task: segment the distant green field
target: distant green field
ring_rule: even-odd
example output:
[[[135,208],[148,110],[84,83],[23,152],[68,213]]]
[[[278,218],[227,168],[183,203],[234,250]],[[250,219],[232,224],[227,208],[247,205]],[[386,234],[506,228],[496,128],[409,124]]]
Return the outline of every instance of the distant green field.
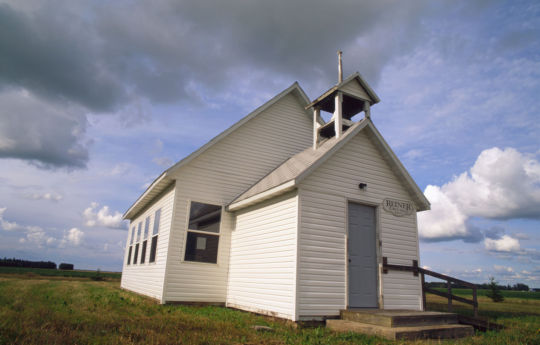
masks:
[[[540,292],[521,291],[501,290],[501,294],[506,298],[512,298],[529,299],[540,300]],[[472,289],[452,289],[452,293],[459,296],[472,296]],[[477,292],[478,296],[485,296],[490,290],[483,289],[479,289]],[[443,288],[435,288],[442,292],[447,292],[447,289]]]
[[[46,276],[67,277],[90,278],[96,278],[96,276],[100,276],[107,279],[120,279],[122,273],[116,272],[102,272],[83,270],[63,270],[51,269],[31,268],[9,267],[0,267],[0,274],[18,274],[33,275]]]

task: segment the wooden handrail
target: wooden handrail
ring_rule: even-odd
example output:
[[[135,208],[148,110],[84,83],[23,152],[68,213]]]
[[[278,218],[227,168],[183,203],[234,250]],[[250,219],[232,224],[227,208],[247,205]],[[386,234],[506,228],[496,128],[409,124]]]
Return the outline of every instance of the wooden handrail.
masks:
[[[435,289],[427,288],[426,286],[425,291],[439,296],[449,298],[447,297],[451,296],[452,300],[455,300],[464,303],[474,306],[475,306],[475,302],[471,300],[455,295],[450,295],[448,293],[444,292]]]
[[[478,316],[477,286],[475,284],[468,282],[433,271],[428,270],[418,266],[418,261],[413,259],[412,266],[389,264],[387,257],[383,257],[383,264],[382,268],[384,274],[388,273],[388,270],[405,271],[412,272],[416,277],[419,273],[421,277],[423,308],[425,310],[426,306],[426,300],[425,293],[428,292],[440,296],[448,298],[448,311],[452,312],[452,301],[454,300],[474,306],[473,307],[474,317]],[[433,277],[447,281],[448,291],[447,293],[432,289],[425,286],[425,275],[433,276]],[[451,283],[463,285],[472,288],[473,295],[473,299],[471,300],[458,296],[452,294],[452,288]]]

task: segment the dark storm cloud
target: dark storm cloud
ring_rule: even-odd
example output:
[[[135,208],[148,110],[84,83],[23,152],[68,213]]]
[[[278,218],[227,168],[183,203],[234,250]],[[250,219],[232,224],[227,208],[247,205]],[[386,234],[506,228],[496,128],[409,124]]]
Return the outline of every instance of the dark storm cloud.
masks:
[[[186,90],[193,81],[218,91],[235,79],[248,76],[235,75],[234,71],[245,68],[261,71],[269,76],[278,75],[310,81],[321,77],[335,79],[337,49],[345,49],[346,69],[361,69],[363,74],[374,82],[389,59],[414,47],[422,34],[421,19],[431,8],[428,1],[399,2],[395,1],[362,2],[352,1],[331,2],[325,1],[249,1],[234,0],[225,2],[207,1],[99,2],[55,1],[24,7],[18,3],[0,5],[0,46],[3,52],[0,61],[0,84],[17,85],[46,96],[74,101],[96,112],[109,110],[129,100],[129,95],[136,94],[157,102],[174,102],[186,96]]]
[[[130,4],[128,16],[120,16],[122,5],[101,15],[97,21],[98,33],[107,39],[105,43],[107,54],[121,59],[110,59],[115,71],[122,70],[137,90],[156,100],[163,101],[176,100],[184,94],[189,83],[195,81],[218,92],[235,79],[251,77],[235,74],[240,70],[252,70],[267,74],[270,79],[280,76],[309,83],[324,78],[326,83],[336,81],[336,50],[345,50],[345,68],[347,73],[360,69],[370,82],[376,82],[383,67],[393,56],[403,54],[415,46],[422,35],[421,17],[433,9],[427,1],[400,2],[392,1],[363,2],[349,1],[248,1],[234,0],[225,2],[215,1],[164,1],[149,3]]]
[[[48,103],[25,91],[17,90],[10,90],[0,93],[0,158],[17,158],[26,160],[41,168],[63,167],[72,168],[84,168],[88,159],[88,153],[84,139],[84,134],[86,126],[86,118],[81,110],[71,106],[58,107],[57,105]]]
[[[69,100],[97,111],[109,110],[123,97],[123,87],[106,68],[99,53],[98,38],[92,34],[93,29],[90,24],[74,16],[68,16],[55,6],[44,6],[39,10],[29,14],[15,9],[6,4],[0,4],[0,46],[2,53],[0,57],[0,86],[15,86],[22,87],[42,96],[62,101]]]
[[[425,0],[411,1],[242,1],[168,1],[59,1],[11,1],[0,5],[0,93],[15,89],[25,89],[33,99],[47,103],[53,113],[66,116],[45,116],[31,106],[15,109],[16,102],[12,102],[10,112],[0,118],[0,126],[4,131],[16,128],[4,141],[0,155],[41,162],[43,166],[84,166],[88,158],[86,149],[78,136],[84,135],[86,120],[77,112],[68,112],[78,107],[93,113],[114,113],[131,105],[136,100],[146,100],[155,105],[199,101],[201,92],[216,98],[225,97],[242,80],[244,87],[264,91],[272,85],[285,86],[298,79],[308,91],[321,92],[321,86],[336,82],[336,50],[344,50],[345,73],[349,74],[358,69],[371,84],[376,83],[384,66],[394,58],[410,52],[426,35],[421,18],[441,12],[443,5]],[[25,136],[14,137],[12,133],[22,133],[30,123],[40,144],[28,144]],[[50,135],[46,118],[55,118],[54,135]]]

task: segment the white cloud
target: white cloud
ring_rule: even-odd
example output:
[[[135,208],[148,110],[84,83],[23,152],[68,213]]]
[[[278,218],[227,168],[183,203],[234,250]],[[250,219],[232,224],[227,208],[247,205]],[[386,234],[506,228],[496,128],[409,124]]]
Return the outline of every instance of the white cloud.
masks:
[[[41,227],[33,225],[21,225],[15,222],[10,222],[4,219],[3,215],[8,208],[0,208],[0,226],[7,231],[18,231],[22,232],[24,237],[19,238],[19,243],[23,244],[28,243],[34,244],[41,248],[44,246],[64,248],[67,243],[73,246],[79,246],[82,242],[85,233],[77,228],[71,228],[61,239],[50,235]]]
[[[510,273],[514,272],[514,269],[511,267],[499,265],[493,265],[495,272],[502,273]]]
[[[130,171],[134,167],[131,164],[127,163],[123,162],[125,163],[119,163],[114,166],[110,173],[112,176],[124,175]]]
[[[173,163],[173,162],[170,158],[166,157],[157,157],[152,160],[152,161],[158,165],[163,167],[166,168],[170,167]]]
[[[26,233],[26,237],[19,239],[19,243],[32,243],[38,246],[39,249],[45,246],[51,248],[66,248],[67,245],[72,246],[70,247],[80,246],[82,242],[84,236],[84,232],[76,228],[73,228],[64,233],[63,238],[57,238],[49,235],[42,229],[34,231],[30,231]]]
[[[63,199],[63,196],[57,193],[52,193],[48,192],[46,193],[37,193],[25,194],[24,197],[28,199],[39,200],[59,201]]]
[[[449,198],[459,203],[460,208],[469,215],[490,218],[540,218],[540,163],[531,156],[522,153],[512,148],[500,149],[496,147],[482,151],[469,173],[465,172],[449,183],[442,187]]]
[[[408,151],[402,156],[407,159],[414,160],[422,157],[425,153],[423,150],[419,149],[412,149]]]
[[[523,233],[516,233],[515,232],[514,237],[521,240],[529,240],[530,238],[531,237],[527,234]]]
[[[67,238],[68,243],[73,245],[74,246],[78,246],[81,244],[84,234],[84,232],[76,228],[71,228],[73,229],[70,229],[65,237],[66,240]]]
[[[431,204],[431,210],[424,212],[418,213],[419,225],[419,230],[421,237],[428,239],[433,239],[459,237],[466,236],[467,232],[466,223],[467,217],[453,201],[442,191],[440,187],[428,185],[424,193]]]
[[[485,248],[490,251],[503,252],[520,252],[520,245],[518,240],[508,235],[504,235],[499,239],[494,239],[486,238],[484,241]]]
[[[41,228],[33,226],[24,226],[19,224],[15,222],[11,222],[7,220],[4,218],[4,214],[7,209],[5,206],[4,208],[0,208],[0,225],[4,231],[25,231],[36,232],[40,230],[41,230]]]
[[[98,202],[92,202],[90,206],[84,210],[83,215],[85,221],[85,225],[91,227],[95,227],[100,226],[109,228],[114,229],[125,229],[125,225],[122,219],[122,214],[116,210],[113,215],[107,205],[103,206],[100,210]]]
[[[21,225],[15,222],[11,222],[4,219],[4,214],[7,208],[3,207],[5,208],[0,208],[0,225],[3,230],[10,231],[17,231],[21,232],[25,235],[19,239],[19,243],[31,243],[35,244],[40,248],[44,246],[44,245],[51,246],[56,243],[56,239],[48,235],[43,228],[33,225]]]
[[[29,232],[26,233],[25,241],[27,242],[36,244],[40,248],[44,246],[42,245],[48,244],[52,244],[55,240],[51,237],[47,236],[47,234],[42,230],[39,231]]]
[[[474,235],[466,223],[472,217],[481,217],[495,219],[528,218],[540,219],[540,162],[531,155],[523,154],[512,148],[500,149],[495,147],[483,151],[468,172],[464,172],[441,187],[431,185],[427,186],[424,193],[431,203],[431,211],[422,212],[418,215],[420,236],[425,239],[432,240],[440,240],[460,238],[466,238]],[[491,248],[495,248],[495,241],[487,242]]]

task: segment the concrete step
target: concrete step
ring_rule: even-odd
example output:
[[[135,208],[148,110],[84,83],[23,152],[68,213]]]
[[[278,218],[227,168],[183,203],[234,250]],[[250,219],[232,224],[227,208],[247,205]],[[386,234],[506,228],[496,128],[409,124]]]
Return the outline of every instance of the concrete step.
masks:
[[[395,340],[434,339],[452,339],[472,336],[474,333],[473,327],[468,325],[451,324],[447,325],[432,325],[424,326],[394,327],[382,326],[346,320],[326,320],[326,326],[334,331],[349,332],[355,332],[383,337],[387,339]]]
[[[349,309],[345,310],[341,310],[341,320],[355,321],[368,324],[389,327],[425,326],[432,325],[457,324],[458,320],[457,315],[452,313],[418,311],[402,310],[359,309]]]

